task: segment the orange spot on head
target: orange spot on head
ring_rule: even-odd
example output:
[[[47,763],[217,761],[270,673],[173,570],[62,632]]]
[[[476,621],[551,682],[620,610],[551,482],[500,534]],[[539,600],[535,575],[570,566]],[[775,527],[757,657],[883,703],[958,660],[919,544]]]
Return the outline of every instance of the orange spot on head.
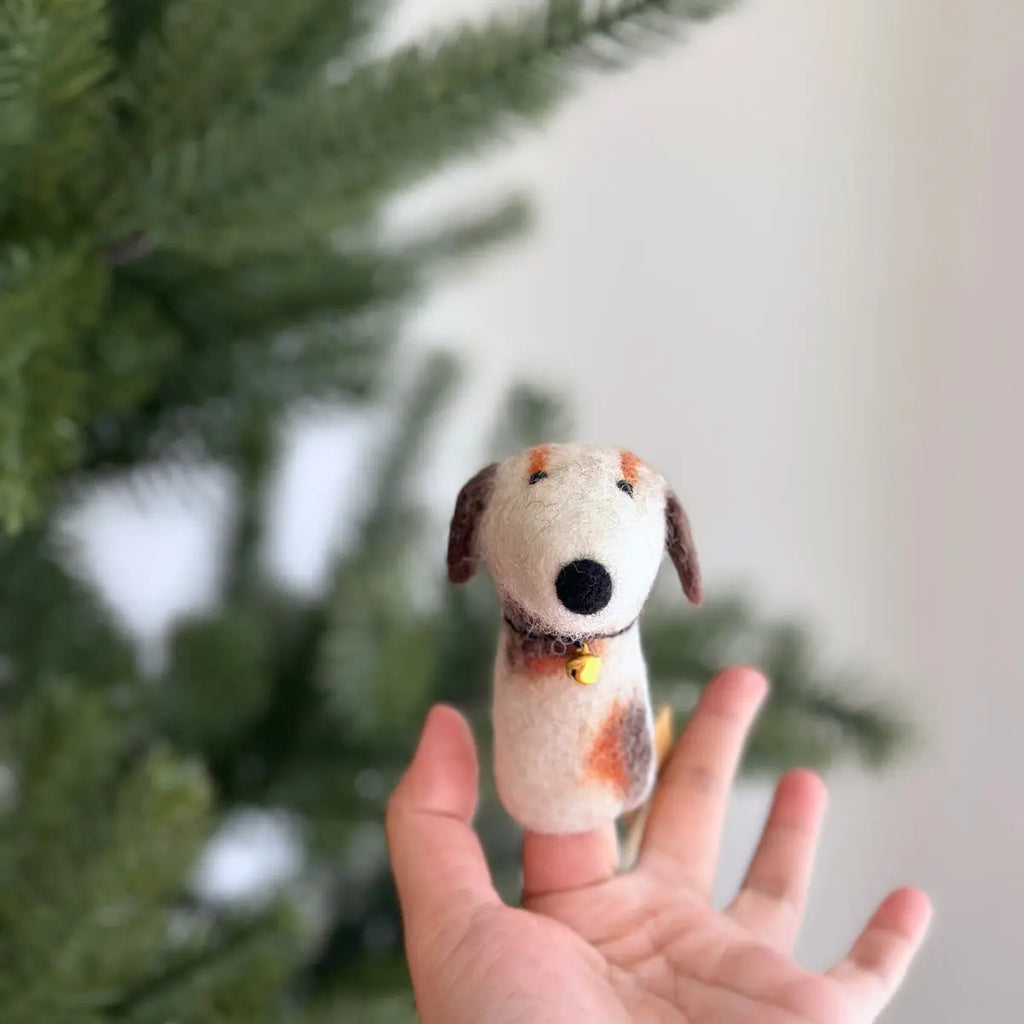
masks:
[[[549,446],[543,445],[532,448],[529,453],[530,458],[528,472],[531,476],[536,473],[546,472],[550,450]]]
[[[630,767],[628,763],[622,739],[627,715],[627,706],[620,702],[616,701],[600,726],[586,759],[585,772],[588,779],[611,786],[620,792],[626,792],[630,785]]]
[[[624,450],[620,452],[620,465],[621,477],[634,487],[637,483],[639,471],[644,464],[641,459],[632,453]]]

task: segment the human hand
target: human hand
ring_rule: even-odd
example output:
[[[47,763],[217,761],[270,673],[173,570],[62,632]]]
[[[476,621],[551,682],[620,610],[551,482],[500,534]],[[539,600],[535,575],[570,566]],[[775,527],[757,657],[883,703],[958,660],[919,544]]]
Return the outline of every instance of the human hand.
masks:
[[[926,896],[911,888],[894,892],[881,904],[843,961],[821,976],[802,969],[790,957],[801,919],[826,796],[822,782],[809,771],[790,772],[779,783],[765,829],[740,893],[723,913],[712,908],[710,898],[726,804],[746,735],[768,688],[764,678],[750,669],[730,669],[709,684],[666,765],[654,795],[636,867],[620,874],[614,829],[565,836],[524,835],[522,908],[507,906],[496,893],[472,821],[477,795],[478,766],[471,732],[461,715],[447,707],[435,707],[428,717],[417,752],[388,806],[387,832],[404,921],[406,946],[418,1010],[423,1024],[546,1024],[550,1022],[663,1022],[675,1024],[870,1024],[892,997],[923,938],[931,912]]]

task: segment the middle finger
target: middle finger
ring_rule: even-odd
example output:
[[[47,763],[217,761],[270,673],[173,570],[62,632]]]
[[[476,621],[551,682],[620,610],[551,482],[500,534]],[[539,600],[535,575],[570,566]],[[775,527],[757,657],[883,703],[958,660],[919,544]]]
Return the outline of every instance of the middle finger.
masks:
[[[681,868],[692,887],[709,899],[715,874],[721,832],[731,788],[747,734],[768,689],[764,676],[751,668],[732,668],[721,673],[707,686],[666,765],[653,797],[639,859],[640,867],[659,872],[665,869],[676,875]]]

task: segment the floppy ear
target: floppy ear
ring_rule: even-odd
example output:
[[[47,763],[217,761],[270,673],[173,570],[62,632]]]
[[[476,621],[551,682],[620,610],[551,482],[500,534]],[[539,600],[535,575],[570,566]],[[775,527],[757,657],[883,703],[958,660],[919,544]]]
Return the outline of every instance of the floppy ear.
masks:
[[[473,476],[463,487],[458,496],[454,513],[450,526],[447,556],[448,576],[452,583],[465,583],[475,574],[478,559],[477,536],[480,518],[487,505],[494,485],[497,463],[492,463]]]
[[[701,573],[692,536],[690,524],[686,513],[674,492],[668,490],[666,498],[666,548],[676,570],[684,592],[688,599],[695,605],[700,603],[702,598]]]

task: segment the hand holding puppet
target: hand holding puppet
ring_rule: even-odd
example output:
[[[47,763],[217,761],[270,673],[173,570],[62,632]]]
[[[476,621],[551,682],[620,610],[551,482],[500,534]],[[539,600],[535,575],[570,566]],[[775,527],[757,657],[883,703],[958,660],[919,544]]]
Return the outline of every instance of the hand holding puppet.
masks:
[[[651,791],[657,770],[653,718],[637,621],[667,549],[687,597],[696,605],[701,597],[700,572],[686,513],[664,479],[633,454],[614,448],[577,445],[543,445],[483,468],[461,490],[450,526],[447,573],[454,584],[468,581],[482,560],[492,576],[502,604],[503,618],[494,672],[493,712],[495,776],[499,798],[509,814],[525,828],[542,833],[571,833],[600,827],[643,805]]]

